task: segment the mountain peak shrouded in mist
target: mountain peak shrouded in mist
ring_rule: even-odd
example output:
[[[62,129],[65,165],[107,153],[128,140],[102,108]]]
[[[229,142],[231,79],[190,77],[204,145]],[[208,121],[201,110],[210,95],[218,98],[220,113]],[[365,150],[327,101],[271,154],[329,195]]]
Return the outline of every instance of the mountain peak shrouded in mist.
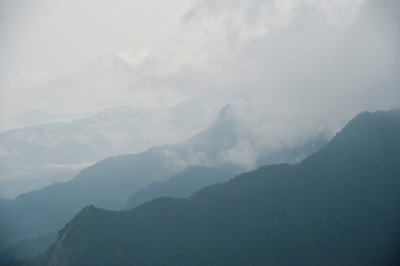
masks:
[[[15,262],[42,265],[96,264],[121,265],[379,265],[397,264],[399,236],[393,228],[398,225],[399,194],[398,177],[398,109],[382,112],[400,105],[400,0],[248,0],[100,1],[2,0],[0,7],[0,264],[15,253],[18,258],[32,257],[53,240],[58,231],[62,230],[58,242],[36,260]]]
[[[298,130],[299,133],[282,134],[279,132],[291,132],[292,118],[286,120],[278,121],[270,116],[263,119],[253,116],[258,110],[252,110],[252,102],[242,97],[235,99],[219,111],[218,117],[216,117],[218,105],[210,98],[203,97],[183,102],[175,106],[156,110],[148,110],[127,106],[106,109],[98,114],[68,123],[54,123],[31,127],[15,129],[0,133],[0,161],[4,170],[1,177],[4,182],[0,189],[0,197],[13,198],[19,194],[51,184],[55,181],[66,181],[84,167],[107,157],[122,154],[142,152],[152,147],[168,144],[183,143],[172,146],[163,146],[163,152],[166,160],[177,169],[183,170],[185,166],[198,165],[215,167],[226,162],[241,166],[243,171],[250,170],[267,163],[296,163],[321,147],[330,137],[333,131],[324,125],[307,131]],[[52,175],[61,177],[51,181]],[[298,123],[300,128],[308,127]]]
[[[5,231],[0,242],[10,245],[27,238],[37,237],[60,229],[82,208],[90,204],[102,208],[113,210],[121,210],[125,208],[129,197],[153,182],[164,181],[191,166],[219,167],[227,169],[227,178],[235,174],[254,169],[264,164],[283,163],[295,163],[316,151],[328,141],[324,131],[316,135],[305,135],[302,140],[290,145],[282,145],[271,148],[260,144],[258,137],[251,134],[252,125],[245,125],[243,119],[237,117],[235,110],[230,107],[226,107],[212,126],[184,142],[172,145],[156,146],[144,152],[110,157],[84,169],[70,181],[63,183],[57,183],[39,190],[20,195],[14,200],[2,227]],[[281,140],[281,143],[290,142],[291,138]],[[212,184],[213,180],[208,180],[205,185]],[[216,178],[214,182],[219,182],[223,179]],[[58,211],[61,207],[65,211]],[[21,214],[25,219],[20,219]],[[189,193],[195,192],[189,189]]]
[[[400,261],[400,252],[398,223],[400,216],[400,178],[400,116],[394,111],[387,112],[362,113],[355,118],[323,148],[299,164],[293,166],[285,164],[265,166],[254,171],[242,174],[225,183],[203,188],[187,200],[162,197],[139,206],[129,211],[113,212],[99,209],[94,206],[86,207],[60,231],[58,241],[44,253],[32,261],[20,261],[10,260],[4,265],[86,265],[89,261],[95,265],[241,265],[245,264],[290,265],[315,265],[326,264],[349,265],[397,265]]]
[[[0,35],[6,47],[0,50],[0,77],[3,90],[0,116],[4,123],[21,112],[35,109],[56,110],[60,114],[70,113],[71,109],[83,113],[87,110],[101,110],[109,106],[131,105],[154,110],[203,95],[214,94],[224,95],[224,100],[240,95],[264,99],[254,103],[265,116],[272,109],[294,109],[298,113],[330,119],[341,115],[351,117],[363,110],[390,109],[398,104],[399,92],[399,10],[398,1],[351,0],[341,1],[330,0],[268,1],[248,0],[223,2],[214,0],[180,1],[176,6],[159,6],[152,0],[144,5],[122,0],[117,6],[107,2],[100,5],[84,2],[74,5],[67,2],[26,4],[21,0],[2,2],[2,9],[7,14],[2,25],[11,25],[0,29]],[[154,40],[138,48],[137,44],[148,39]],[[45,35],[47,46],[41,45]],[[150,24],[146,19],[156,16]],[[89,36],[82,29],[91,31]],[[91,10],[90,14],[79,10]],[[225,105],[219,98],[220,107]],[[57,27],[67,29],[61,32]],[[9,128],[5,124],[1,130]],[[100,24],[103,31],[97,29]]]
[[[57,181],[66,181],[71,178],[81,169],[109,156],[115,156],[121,154],[141,152],[158,145],[179,143],[193,136],[208,126],[213,120],[213,115],[208,112],[214,112],[215,107],[209,107],[209,102],[197,99],[193,99],[179,104],[173,107],[167,107],[157,110],[144,110],[136,107],[126,106],[106,109],[99,113],[86,118],[78,119],[70,123],[54,123],[15,129],[0,133],[0,166],[2,170],[0,174],[0,197],[14,198],[19,194],[45,186]]]
[[[98,114],[85,118],[76,120],[68,124],[48,124],[27,128],[23,128],[2,132],[0,142],[3,159],[13,161],[30,163],[29,159],[42,163],[75,163],[87,161],[95,161],[110,156],[127,153],[137,153],[158,145],[180,142],[196,134],[207,126],[205,119],[205,111],[200,102],[192,101],[186,108],[175,107],[146,111],[139,108],[127,106],[106,109]],[[35,148],[46,150],[49,155],[45,158],[40,158],[41,153],[34,157],[25,155],[35,153]],[[67,145],[82,146],[81,150],[71,151],[65,150]],[[184,102],[179,106],[185,106]],[[16,158],[7,158],[11,156]]]

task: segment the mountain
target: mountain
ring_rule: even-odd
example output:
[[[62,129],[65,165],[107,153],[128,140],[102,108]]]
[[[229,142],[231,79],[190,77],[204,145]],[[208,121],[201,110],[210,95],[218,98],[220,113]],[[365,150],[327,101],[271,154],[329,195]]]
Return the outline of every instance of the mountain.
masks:
[[[109,211],[90,206],[83,209],[59,233],[58,241],[34,260],[9,260],[5,265],[198,265],[399,265],[400,261],[400,117],[396,112],[362,113],[355,118],[322,149],[296,165],[283,164],[266,166],[240,175],[228,182],[203,188],[188,199],[158,198],[128,211]]]
[[[68,115],[61,115],[44,112],[40,110],[32,110],[16,116],[9,120],[26,126],[30,126],[42,124],[47,123],[52,120],[58,119],[66,117],[72,117]]]
[[[135,153],[142,152],[154,146],[179,142],[187,139],[198,133],[206,127],[204,107],[200,101],[192,100],[178,105],[174,107],[148,111],[128,106],[106,109],[100,113],[87,118],[79,119],[69,123],[55,123],[32,127],[19,128],[0,133],[0,140],[1,160],[19,163],[76,163],[99,160],[111,156],[127,153]]]
[[[76,120],[70,123],[54,123],[31,127],[19,128],[0,133],[0,197],[14,198],[18,195],[60,181],[66,181],[76,175],[80,170],[97,161],[112,156],[129,153],[133,154],[144,151],[154,146],[166,144],[172,144],[184,141],[205,129],[209,122],[207,102],[200,99],[193,99],[174,106],[153,111],[147,111],[129,106],[107,109],[90,117]],[[21,117],[43,116],[54,117],[50,114],[46,114],[31,111]],[[57,178],[50,178],[54,176],[63,176],[63,179]]]
[[[151,183],[145,188],[138,191],[129,198],[125,210],[128,210],[153,199],[166,196],[177,198],[187,198],[200,189],[207,186],[228,181],[229,179],[233,177],[234,170],[220,167],[219,168],[213,167],[209,168],[202,166],[190,166],[183,171],[177,174],[163,182],[155,182]]]
[[[47,250],[49,246],[57,240],[58,236],[57,232],[52,232],[42,236],[36,238],[24,240],[4,250],[0,251],[0,264],[6,262],[7,258],[18,257],[16,258],[27,259],[34,258],[39,254]]]
[[[83,170],[72,179],[65,183],[56,183],[47,187],[20,195],[5,207],[4,216],[0,217],[0,242],[4,247],[28,238],[34,238],[51,232],[60,230],[76,213],[84,207],[91,204],[108,209],[124,209],[127,199],[139,189],[144,187],[151,182],[159,180],[164,180],[182,170],[179,168],[175,169],[168,165],[164,165],[167,161],[159,148],[153,148],[147,152],[134,155],[127,155],[115,157],[111,157]]]
[[[152,182],[163,181],[191,166],[200,165],[210,167],[218,167],[224,164],[235,164],[235,173],[240,173],[253,168],[259,163],[293,163],[319,149],[326,141],[324,135],[318,135],[314,138],[306,138],[296,146],[287,147],[283,146],[278,149],[270,151],[262,151],[250,165],[248,164],[249,158],[245,158],[247,163],[241,164],[236,157],[230,157],[238,147],[240,148],[243,142],[251,142],[251,135],[243,131],[232,110],[228,107],[221,110],[220,116],[214,125],[190,139],[179,144],[154,147],[142,153],[130,154],[107,158],[83,170],[72,179],[64,183],[56,183],[47,187],[20,195],[9,204],[0,220],[0,250],[25,239],[38,237],[54,231],[58,231],[84,207],[92,204],[97,207],[112,210],[121,210],[125,208],[128,198]],[[257,142],[253,142],[252,147],[258,148]]]
[[[27,192],[39,189],[43,187],[48,186],[56,182],[65,182],[71,179],[78,174],[80,169],[91,165],[90,163],[72,164],[66,166],[58,165],[40,165],[36,164],[24,165],[19,164],[11,166],[11,169],[3,169],[0,162],[0,171],[5,176],[5,180],[0,182],[0,196],[9,199],[13,199],[19,195]]]
[[[225,182],[232,178],[233,174],[232,170],[226,170],[223,168],[209,168],[201,166],[192,166],[177,174],[163,182],[154,182],[148,185],[146,189],[141,189],[129,198],[126,208],[131,208],[161,196],[171,196],[185,198],[190,196],[199,189],[209,185],[221,182]],[[6,259],[11,257],[26,258],[31,258],[35,257],[40,253],[45,251],[50,244],[54,243],[57,239],[57,234],[53,233],[49,233],[49,234],[32,239],[24,240],[0,252],[0,263],[4,263]],[[7,200],[4,204],[9,204],[11,200]]]

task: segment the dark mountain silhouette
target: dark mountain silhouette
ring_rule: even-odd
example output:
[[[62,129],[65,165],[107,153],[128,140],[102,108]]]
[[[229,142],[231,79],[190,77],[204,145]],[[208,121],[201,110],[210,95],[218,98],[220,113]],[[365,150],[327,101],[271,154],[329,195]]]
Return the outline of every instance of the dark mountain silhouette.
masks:
[[[65,183],[59,183],[20,195],[3,209],[3,214],[0,218],[0,251],[23,240],[39,237],[61,229],[84,207],[92,204],[97,207],[112,210],[121,210],[125,208],[129,197],[152,182],[163,181],[187,168],[188,166],[201,165],[216,167],[227,163],[223,155],[236,146],[245,136],[240,134],[240,125],[228,107],[223,109],[217,123],[208,129],[185,142],[175,145],[166,145],[152,148],[145,152],[132,155],[130,154],[107,158],[83,170],[72,179]],[[290,148],[286,147],[260,155],[257,163],[296,162],[299,158],[313,153],[327,141],[322,134],[314,138],[307,139],[298,146]],[[235,170],[239,173],[245,170],[244,166],[235,166]]]
[[[21,241],[14,245],[4,250],[0,251],[0,256],[1,260],[0,263],[5,263],[4,259],[13,257],[27,259],[36,257],[39,254],[47,250],[50,244],[54,243],[57,240],[58,236],[57,232],[52,232],[42,236],[33,239],[29,239]]]
[[[145,188],[141,189],[129,198],[125,209],[128,210],[153,199],[166,196],[177,198],[187,198],[200,189],[207,186],[228,181],[229,179],[233,177],[234,170],[226,170],[221,167],[217,168],[213,167],[209,168],[201,166],[193,166],[186,169],[180,173],[170,178],[164,182],[154,182],[150,184]]]
[[[21,194],[50,185],[54,182],[67,181],[74,177],[79,171],[95,162],[109,157],[128,153],[133,154],[145,151],[154,146],[177,143],[184,141],[207,128],[209,122],[206,113],[207,99],[193,99],[181,103],[173,107],[167,107],[156,110],[145,110],[127,106],[106,109],[99,113],[86,118],[77,119],[70,123],[56,122],[58,118],[68,118],[62,115],[49,114],[36,110],[14,117],[14,121],[27,122],[27,125],[37,125],[0,132],[0,172],[7,177],[7,181],[0,182],[0,198],[14,198]],[[63,174],[63,179],[57,178],[59,174]],[[65,121],[75,118],[71,116]]]
[[[109,158],[83,170],[76,177],[65,183],[55,183],[50,186],[18,196],[13,202],[5,207],[4,214],[0,219],[0,242],[5,246],[26,239],[44,235],[50,232],[59,230],[79,211],[84,207],[93,204],[99,207],[109,209],[124,209],[127,199],[139,189],[153,181],[166,179],[180,170],[172,169],[163,165],[164,159],[158,147],[147,152],[134,155],[128,155]]]
[[[216,168],[209,168],[201,166],[193,166],[186,169],[163,182],[154,182],[148,185],[146,189],[142,189],[130,197],[127,206],[130,209],[138,205],[162,196],[170,196],[174,197],[187,198],[199,189],[216,183],[228,181],[229,179],[233,177],[233,170],[225,170],[228,166]],[[57,233],[49,233],[49,234],[31,239],[21,241],[11,246],[0,252],[0,263],[4,263],[7,259],[12,257],[23,258],[35,258],[38,254],[47,250],[48,246],[57,240]],[[9,204],[12,200],[4,200],[4,205]]]
[[[60,231],[58,241],[34,260],[9,260],[5,265],[220,265],[400,265],[400,116],[395,112],[362,113],[355,118],[323,148],[297,165],[280,164],[262,167],[257,170],[240,175],[228,182],[203,188],[188,199],[158,198],[128,211],[107,211],[91,206],[85,208],[68,224]]]

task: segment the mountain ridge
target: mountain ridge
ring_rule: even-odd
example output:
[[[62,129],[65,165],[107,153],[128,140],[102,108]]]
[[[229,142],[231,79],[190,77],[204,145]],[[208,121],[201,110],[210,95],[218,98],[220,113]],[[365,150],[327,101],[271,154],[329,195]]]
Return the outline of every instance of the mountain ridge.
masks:
[[[200,189],[204,187],[218,183],[222,183],[227,181],[234,176],[234,165],[229,166],[219,167],[213,167],[207,168],[203,166],[190,166],[183,171],[175,175],[163,182],[156,182],[150,183],[147,187],[140,190],[128,198],[125,210],[131,209],[139,205],[156,198],[166,196],[177,198],[187,198]],[[231,170],[226,168],[231,167]]]
[[[400,116],[391,112],[362,113],[355,118],[322,149],[296,165],[281,164],[264,166],[250,172],[244,173],[225,183],[211,186],[201,189],[188,199],[159,198],[141,205],[129,211],[111,212],[91,206],[83,209],[60,233],[58,242],[33,261],[17,261],[22,265],[119,265],[240,265],[246,264],[291,265],[395,265],[400,262],[400,233],[398,229],[400,214],[400,148]],[[19,265],[10,260],[6,265]]]
[[[185,142],[175,145],[166,145],[152,148],[143,153],[122,155],[114,157],[110,157],[80,171],[80,173],[66,183],[57,183],[39,190],[23,194],[13,200],[4,216],[0,221],[0,243],[3,245],[0,250],[27,238],[35,238],[53,231],[58,231],[84,207],[93,203],[96,207],[112,210],[121,210],[125,208],[128,198],[151,182],[163,181],[180,172],[189,166],[201,165],[209,167],[216,167],[228,163],[235,166],[234,172],[239,173],[248,170],[248,166],[230,162],[229,154],[238,146],[246,135],[239,130],[240,126],[228,106],[213,126]],[[305,139],[300,146],[275,150],[260,155],[259,160],[253,163],[258,164],[262,162],[274,163],[279,162],[296,162],[300,158],[315,151],[324,142],[324,138]],[[229,125],[230,134],[226,134],[226,125]]]

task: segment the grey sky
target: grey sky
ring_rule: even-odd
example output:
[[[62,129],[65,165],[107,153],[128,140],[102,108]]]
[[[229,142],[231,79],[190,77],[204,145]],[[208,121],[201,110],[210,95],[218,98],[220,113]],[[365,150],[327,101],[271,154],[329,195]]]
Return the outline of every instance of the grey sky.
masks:
[[[5,0],[0,3],[0,113],[0,131],[16,126],[7,119],[24,112],[35,109],[61,114],[75,114],[99,111],[105,108],[128,105],[149,109],[171,106],[187,99],[214,93],[222,105],[230,101],[240,117],[252,120],[248,123],[258,125],[254,130],[261,135],[265,132],[265,118],[283,121],[297,131],[313,130],[320,126],[330,126],[334,128],[360,111],[392,108],[400,105],[399,55],[400,39],[399,4],[394,0],[383,1],[343,0],[242,0],[216,1],[212,0],[146,1],[37,1]],[[290,131],[288,127],[283,127],[278,133]],[[329,120],[329,125],[320,122]]]

